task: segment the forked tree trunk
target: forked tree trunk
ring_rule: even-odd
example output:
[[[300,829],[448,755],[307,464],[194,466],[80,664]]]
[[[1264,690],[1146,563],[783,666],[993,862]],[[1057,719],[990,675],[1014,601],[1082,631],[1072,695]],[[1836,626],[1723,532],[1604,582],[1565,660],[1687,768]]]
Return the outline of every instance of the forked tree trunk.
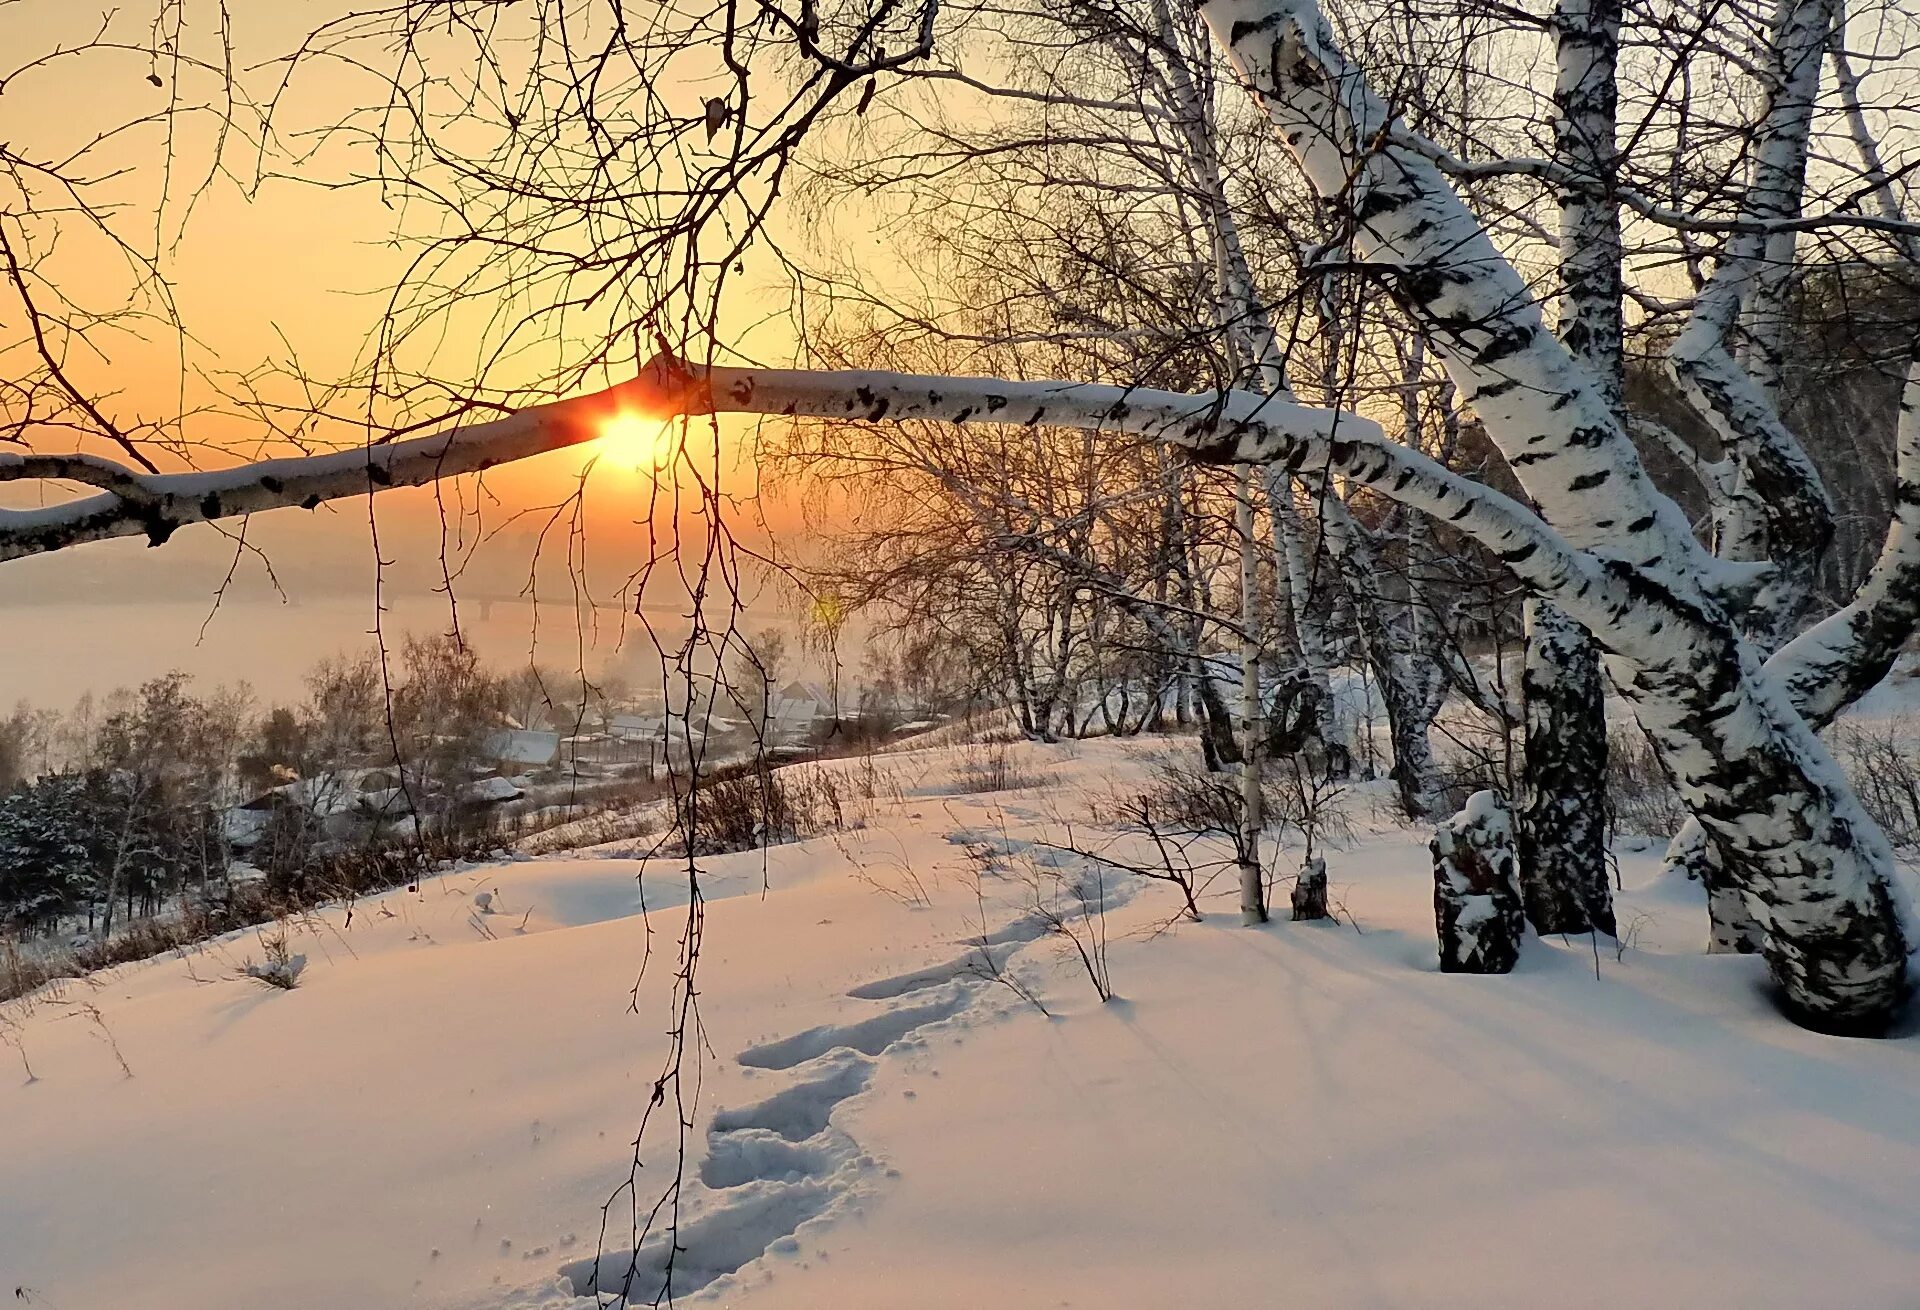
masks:
[[[1730,240],[1688,324],[1669,352],[1668,367],[1692,404],[1708,419],[1727,452],[1728,477],[1708,482],[1716,553],[1731,561],[1770,565],[1770,575],[1743,619],[1749,636],[1766,653],[1787,643],[1812,600],[1814,583],[1833,536],[1833,509],[1816,469],[1779,413],[1789,299],[1794,272],[1796,232],[1785,227],[1763,236],[1746,232]],[[1752,143],[1754,166],[1743,209],[1755,221],[1790,221],[1800,215],[1823,54],[1838,35],[1838,0],[1778,0],[1767,54],[1768,104]],[[1765,942],[1764,908],[1750,906],[1740,887],[1749,880],[1732,867],[1739,860],[1691,824],[1670,845],[1665,863],[1702,883],[1708,895],[1710,953],[1753,952]],[[1743,320],[1748,347],[1744,368],[1734,358],[1730,339]],[[1812,713],[1811,726],[1822,729],[1828,718]]]
[[[1901,398],[1895,444],[1897,489],[1893,521],[1875,567],[1850,603],[1807,630],[1766,662],[1765,673],[1780,686],[1792,706],[1815,732],[1826,730],[1843,710],[1886,677],[1920,614],[1920,342],[1916,345]],[[1664,864],[1702,883],[1709,903],[1709,953],[1752,953],[1761,950],[1766,938],[1758,916],[1766,911],[1749,903],[1743,888],[1750,880],[1730,870],[1723,850],[1694,818],[1685,823],[1668,848]]]

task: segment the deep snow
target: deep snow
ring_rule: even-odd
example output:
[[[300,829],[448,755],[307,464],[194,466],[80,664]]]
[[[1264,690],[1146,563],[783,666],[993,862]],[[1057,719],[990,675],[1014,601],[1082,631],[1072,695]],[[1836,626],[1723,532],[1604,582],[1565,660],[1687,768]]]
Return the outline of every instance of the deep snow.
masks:
[[[1154,754],[1189,742],[1010,747],[1030,785],[1015,793],[958,793],[965,749],[886,755],[886,798],[853,806],[865,826],[789,847],[702,861],[708,895],[700,1006],[707,1045],[675,1284],[695,1301],[770,1307],[963,1306],[1913,1306],[1920,1277],[1920,1041],[1827,1039],[1789,1026],[1768,1005],[1757,960],[1703,955],[1705,916],[1695,889],[1661,880],[1653,844],[1622,852],[1624,959],[1587,942],[1530,941],[1514,976],[1482,979],[1437,973],[1425,834],[1379,821],[1367,788],[1349,794],[1357,838],[1327,853],[1334,894],[1353,922],[1239,927],[1229,875],[1215,884],[1206,921],[1156,933],[1178,906],[1168,887],[1108,883],[1111,1004],[1032,913],[1033,880],[1084,878],[1088,866],[1036,843],[1096,840],[1087,805],[1138,784]],[[124,967],[37,1003],[6,1006],[0,1062],[0,1278],[26,1305],[572,1307],[595,1281],[602,1205],[628,1173],[631,1139],[659,1068],[685,883],[650,865],[642,918],[632,858],[613,848],[466,870],[322,917],[289,943],[310,960],[296,991],[269,990],[233,977],[261,949],[252,932],[193,954]],[[632,1261],[624,1199],[607,1230],[596,1279],[658,1287],[659,1239]],[[672,1117],[648,1140],[640,1192],[647,1201],[672,1171]],[[982,975],[982,908],[988,956],[1032,987],[1052,1017]],[[991,865],[977,901],[968,845]],[[631,1010],[629,991],[647,949],[653,960]]]

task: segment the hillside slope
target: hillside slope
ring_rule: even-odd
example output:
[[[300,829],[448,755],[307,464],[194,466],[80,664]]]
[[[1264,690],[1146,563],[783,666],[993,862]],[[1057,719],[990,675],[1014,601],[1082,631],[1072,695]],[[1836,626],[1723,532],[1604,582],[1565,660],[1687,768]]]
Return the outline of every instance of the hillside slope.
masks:
[[[688,1157],[676,1299],[760,1307],[1253,1305],[1406,1307],[1655,1304],[1912,1306],[1920,1264],[1920,1038],[1846,1042],[1791,1028],[1768,1007],[1757,961],[1701,955],[1705,916],[1691,888],[1660,883],[1651,851],[1623,853],[1622,915],[1635,944],[1619,958],[1586,942],[1530,942],[1517,974],[1499,979],[1437,973],[1424,835],[1372,820],[1366,788],[1349,795],[1356,835],[1328,857],[1350,923],[1239,927],[1223,877],[1203,923],[1171,926],[1175,895],[1055,849],[1101,840],[1087,809],[1139,784],[1163,743],[1013,747],[1017,789],[986,793],[962,749],[890,756],[881,797],[851,807],[847,829],[797,845],[706,860],[699,1018],[706,1047]],[[629,1195],[616,1195],[663,1056],[685,881],[614,848],[462,870],[297,928],[309,966],[293,992],[234,979],[256,934],[109,973],[6,1013],[0,1080],[0,1280],[30,1306],[576,1307],[610,1286],[652,1301],[666,1261],[659,1236],[634,1248]],[[1102,905],[1114,1000],[1102,1004],[1070,943],[1046,932],[1049,910],[1089,933],[1075,888]],[[648,1139],[637,1192],[643,1211],[674,1173],[672,1105]]]

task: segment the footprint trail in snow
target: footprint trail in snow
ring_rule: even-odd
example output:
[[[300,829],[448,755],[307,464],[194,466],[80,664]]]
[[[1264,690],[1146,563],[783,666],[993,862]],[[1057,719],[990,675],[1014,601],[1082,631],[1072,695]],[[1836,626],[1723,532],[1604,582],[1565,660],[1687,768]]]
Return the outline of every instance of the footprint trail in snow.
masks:
[[[882,1166],[833,1120],[840,1104],[866,1090],[880,1058],[913,1041],[922,1028],[962,1015],[985,993],[1014,951],[1049,934],[1049,917],[1031,912],[965,942],[966,952],[949,962],[860,984],[845,993],[852,1000],[896,1003],[865,1018],[813,1027],[788,1037],[749,1047],[735,1058],[743,1068],[793,1074],[793,1082],[758,1101],[714,1114],[690,1219],[679,1225],[677,1253],[668,1233],[653,1236],[636,1250],[614,1251],[569,1262],[558,1271],[576,1296],[607,1306],[653,1305],[694,1295],[769,1253],[797,1252],[802,1228],[857,1209],[867,1179]],[[958,832],[950,840],[982,843],[1002,858],[1027,845]],[[1131,899],[1132,890],[1109,885],[1101,893],[1109,909]],[[1041,862],[1056,867],[1067,862],[1061,853],[1049,852]]]
[[[976,999],[982,982],[963,967],[948,967],[936,978],[913,974],[865,985],[848,994],[857,1000],[911,997],[907,1002],[863,1019],[811,1028],[790,1037],[748,1048],[736,1058],[744,1068],[794,1073],[796,1081],[758,1101],[715,1113],[708,1134],[708,1148],[697,1175],[709,1207],[679,1227],[679,1250],[670,1268],[673,1299],[697,1293],[769,1252],[794,1252],[802,1226],[840,1214],[856,1203],[863,1179],[880,1167],[833,1119],[839,1104],[867,1089],[879,1057],[915,1037],[920,1029],[963,1013]],[[664,1233],[633,1251],[612,1251],[567,1263],[559,1271],[577,1297],[594,1297],[606,1304],[649,1305],[667,1298],[669,1238]]]

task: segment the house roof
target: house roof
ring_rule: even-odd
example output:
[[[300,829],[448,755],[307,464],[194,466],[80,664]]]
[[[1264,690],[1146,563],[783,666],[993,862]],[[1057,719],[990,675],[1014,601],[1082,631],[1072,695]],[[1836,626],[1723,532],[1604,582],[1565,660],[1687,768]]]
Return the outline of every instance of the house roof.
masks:
[[[558,753],[560,741],[558,733],[524,730],[504,730],[490,735],[485,742],[485,752],[493,758],[524,765],[542,765],[550,763]]]
[[[819,683],[811,680],[797,679],[791,681],[779,688],[774,697],[777,701],[810,701],[817,705],[828,705],[832,699],[830,693]]]

